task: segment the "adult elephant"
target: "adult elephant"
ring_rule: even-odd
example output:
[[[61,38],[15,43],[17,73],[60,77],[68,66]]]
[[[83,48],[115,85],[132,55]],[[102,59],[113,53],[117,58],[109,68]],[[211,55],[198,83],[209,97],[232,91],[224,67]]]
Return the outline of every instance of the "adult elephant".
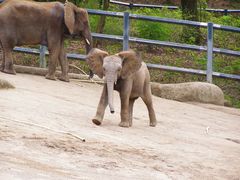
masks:
[[[12,53],[14,46],[31,45],[39,44],[48,46],[49,52],[48,74],[46,76],[47,79],[55,80],[55,74],[56,66],[59,61],[62,70],[62,74],[58,79],[65,81],[69,81],[68,72],[68,63],[64,47],[64,36],[67,35],[82,36],[86,44],[86,51],[89,52],[92,47],[92,40],[87,10],[77,7],[68,1],[64,4],[57,2],[38,2],[23,0],[6,0],[0,4],[0,53],[2,50],[2,64],[0,70],[6,73],[12,74],[16,74],[13,65]]]

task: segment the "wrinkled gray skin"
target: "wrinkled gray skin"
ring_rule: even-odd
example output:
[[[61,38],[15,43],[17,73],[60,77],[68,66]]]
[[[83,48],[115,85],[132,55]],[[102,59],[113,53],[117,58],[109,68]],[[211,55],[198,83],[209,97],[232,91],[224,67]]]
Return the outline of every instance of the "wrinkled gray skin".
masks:
[[[59,79],[65,81],[69,81],[68,72],[68,63],[64,47],[64,36],[67,35],[81,36],[85,40],[86,46],[86,51],[89,52],[92,45],[92,39],[89,24],[88,15],[87,11],[81,8],[77,8],[74,4],[67,2],[64,4],[57,2],[39,2],[20,0],[6,0],[0,4],[0,54],[2,51],[2,63],[0,70],[3,72],[11,74],[16,74],[13,65],[12,51],[15,46],[40,44],[48,46],[49,52],[48,74],[46,76],[47,79],[55,80],[55,72],[58,61],[59,62],[63,73]]]
[[[111,113],[114,113],[113,98],[113,90],[117,90],[119,93],[121,101],[121,121],[119,126],[123,127],[127,127],[132,126],[132,119],[133,105],[135,101],[138,97],[141,97],[148,109],[150,121],[150,126],[156,126],[156,120],[155,113],[153,108],[151,91],[150,84],[150,77],[149,72],[145,63],[141,61],[141,59],[137,53],[131,50],[129,51],[123,51],[117,54],[113,55],[108,55],[108,53],[99,49],[94,48],[90,52],[87,57],[87,62],[94,73],[98,75],[101,78],[105,77],[105,82],[99,104],[98,105],[97,112],[95,116],[92,121],[97,125],[101,124],[103,120],[105,110],[107,105],[109,105]]]

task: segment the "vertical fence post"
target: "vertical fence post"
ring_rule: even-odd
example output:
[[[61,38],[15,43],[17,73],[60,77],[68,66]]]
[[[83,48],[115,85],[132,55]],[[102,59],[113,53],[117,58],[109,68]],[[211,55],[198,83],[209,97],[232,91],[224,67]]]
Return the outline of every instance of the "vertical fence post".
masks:
[[[46,58],[45,60],[46,48],[47,50],[46,46],[44,46],[40,45],[40,67],[42,68],[46,68]]]
[[[213,69],[212,65],[213,57],[213,23],[209,22],[211,23],[208,23],[208,29],[207,27],[208,32],[207,39],[207,82],[212,83],[212,75]]]
[[[128,50],[129,48],[129,12],[124,12],[124,25],[123,40],[123,50]]]
[[[224,15],[227,16],[228,14],[228,9],[224,9]]]

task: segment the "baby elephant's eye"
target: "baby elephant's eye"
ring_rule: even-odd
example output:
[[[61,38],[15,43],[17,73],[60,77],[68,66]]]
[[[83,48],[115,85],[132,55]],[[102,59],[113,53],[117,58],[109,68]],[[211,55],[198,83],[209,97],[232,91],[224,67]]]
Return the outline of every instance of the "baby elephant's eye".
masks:
[[[106,70],[104,66],[103,68],[103,72],[107,71]]]
[[[117,71],[120,72],[122,68],[120,66]]]

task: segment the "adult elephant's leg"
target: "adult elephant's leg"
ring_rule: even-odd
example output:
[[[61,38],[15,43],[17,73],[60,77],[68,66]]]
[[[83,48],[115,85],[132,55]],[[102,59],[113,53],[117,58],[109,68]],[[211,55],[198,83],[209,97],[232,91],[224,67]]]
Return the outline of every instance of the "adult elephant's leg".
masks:
[[[69,67],[68,62],[68,58],[67,60],[66,53],[64,48],[64,44],[62,40],[61,47],[59,56],[59,60],[62,72],[61,76],[59,77],[59,81],[60,80],[64,81],[69,82],[68,71]]]
[[[55,75],[56,68],[58,59],[59,57],[60,49],[60,45],[56,44],[55,46],[49,46],[49,55],[48,68],[48,72],[46,76],[46,79],[55,80],[56,80]]]
[[[2,65],[3,67],[3,72],[10,74],[16,74],[16,73],[14,69],[13,62],[12,49],[8,49],[4,48],[3,53],[4,51],[3,55],[4,53],[4,62],[3,60],[4,64]]]
[[[1,62],[0,67],[0,71],[3,71],[5,66],[5,63],[4,50],[0,39],[0,64]]]
[[[107,86],[105,83],[104,85],[101,97],[98,105],[96,114],[94,118],[92,120],[93,123],[97,125],[101,125],[101,124],[103,120],[105,110],[108,103],[107,87]]]
[[[154,127],[154,125],[155,127],[157,123],[154,109],[153,107],[152,98],[150,86],[150,84],[146,89],[144,96],[142,98],[148,109],[149,116],[150,120],[150,124],[149,125]]]

